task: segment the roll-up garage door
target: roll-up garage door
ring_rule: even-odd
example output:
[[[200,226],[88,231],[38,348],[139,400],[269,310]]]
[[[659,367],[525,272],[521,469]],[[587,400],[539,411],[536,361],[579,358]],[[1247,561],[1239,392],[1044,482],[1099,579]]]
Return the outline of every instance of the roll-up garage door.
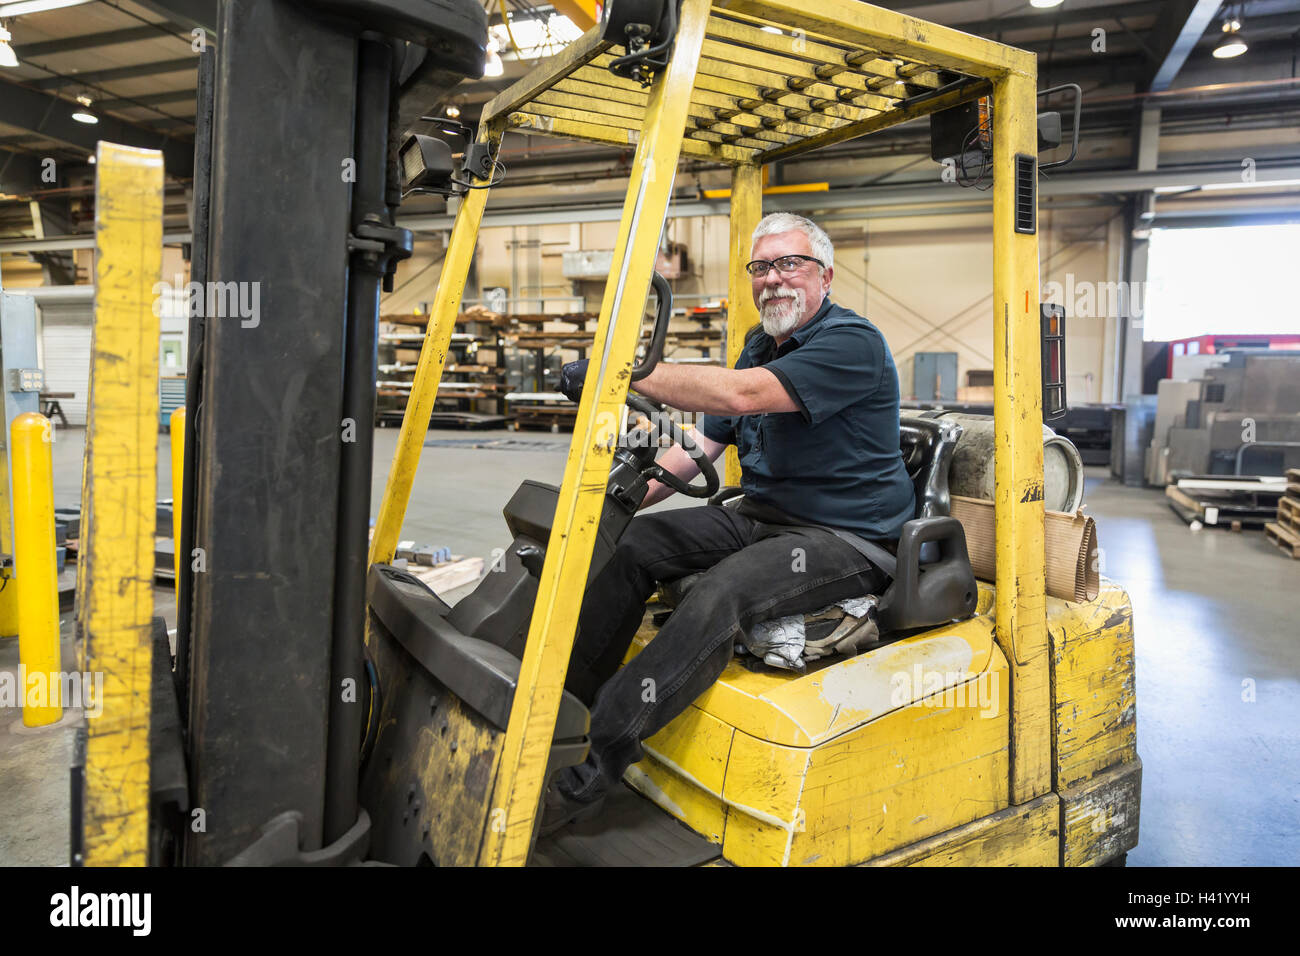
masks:
[[[61,304],[50,303],[40,306],[42,330],[43,366],[45,373],[45,392],[74,392],[75,398],[58,399],[69,425],[85,426],[86,420],[91,349],[91,323],[92,307],[91,303]]]

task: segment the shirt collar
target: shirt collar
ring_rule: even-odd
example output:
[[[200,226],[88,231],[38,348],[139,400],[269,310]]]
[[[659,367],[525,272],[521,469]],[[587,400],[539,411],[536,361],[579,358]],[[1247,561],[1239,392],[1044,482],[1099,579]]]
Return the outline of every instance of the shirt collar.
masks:
[[[798,345],[803,345],[814,330],[815,326],[825,317],[832,307],[829,295],[825,295],[817,312],[805,323],[794,331],[789,338]]]

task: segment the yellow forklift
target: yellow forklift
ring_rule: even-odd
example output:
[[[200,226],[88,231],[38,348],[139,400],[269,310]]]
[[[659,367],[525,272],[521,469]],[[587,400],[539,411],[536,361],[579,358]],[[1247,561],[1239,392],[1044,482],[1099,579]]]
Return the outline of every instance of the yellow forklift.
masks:
[[[613,0],[594,29],[490,101],[461,155],[432,135],[403,135],[432,85],[454,83],[453,42],[427,2],[223,2],[216,60],[205,65],[210,128],[200,123],[193,276],[201,285],[260,281],[261,315],[193,318],[184,489],[176,510],[182,565],[175,653],[151,620],[153,481],[150,330],[119,319],[145,300],[156,259],[162,171],[148,154],[100,146],[95,367],[86,464],[80,625],[88,668],[107,671],[104,715],[86,726],[74,775],[74,863],[510,865],[580,863],[787,865],[1094,865],[1120,863],[1137,841],[1141,764],[1137,759],[1131,606],[1123,589],[1104,579],[1096,600],[1067,602],[1045,595],[1042,345],[1037,232],[1038,114],[1034,55],[853,0]],[[537,841],[538,802],[550,773],[586,758],[588,711],[563,685],[583,594],[644,496],[658,442],[631,441],[628,408],[664,422],[633,387],[659,357],[671,295],[652,269],[680,157],[731,168],[728,365],[757,319],[743,271],[762,204],[762,166],[924,116],[974,105],[993,178],[996,580],[975,582],[945,485],[956,429],[911,419],[899,431],[921,504],[898,546],[889,640],[856,657],[822,660],[801,673],[730,664],[713,687],[652,739],[604,816]],[[499,568],[454,608],[392,562],[491,186],[500,180],[499,144],[512,129],[635,149],[617,242],[561,486],[525,481],[503,511],[513,540]],[[383,500],[365,552],[378,290],[411,244],[394,220],[400,185],[457,197],[455,222]],[[267,73],[287,68],[268,54],[290,34],[305,60],[276,86],[297,117],[265,98]],[[658,314],[644,360],[635,355],[652,286]],[[630,655],[653,639],[664,608],[652,604]],[[247,135],[260,119],[287,124],[280,140]],[[703,485],[678,490],[711,498],[723,481],[706,466]],[[663,433],[690,449],[690,433],[668,423]],[[730,448],[724,478],[736,485],[740,468]],[[343,123],[337,85],[357,104]],[[335,181],[351,159],[356,178],[342,191]],[[312,221],[288,243],[279,226]],[[455,474],[424,476],[453,488]]]

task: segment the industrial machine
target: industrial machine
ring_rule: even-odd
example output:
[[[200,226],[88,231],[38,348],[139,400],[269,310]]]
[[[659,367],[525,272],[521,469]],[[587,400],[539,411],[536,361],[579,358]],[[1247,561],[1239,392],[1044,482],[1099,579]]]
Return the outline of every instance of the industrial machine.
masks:
[[[1200,374],[1186,382],[1167,378],[1159,383],[1157,417],[1147,456],[1147,483],[1162,487],[1183,477],[1207,475],[1243,475],[1284,476],[1288,469],[1300,467],[1300,389],[1295,384],[1300,378],[1300,354],[1285,349],[1222,350]]]
[[[103,718],[87,727],[74,797],[74,854],[78,862],[520,864],[528,862],[729,863],[741,865],[956,864],[1084,865],[1117,862],[1136,843],[1141,766],[1136,753],[1132,612],[1124,590],[1107,581],[1095,601],[1065,602],[1044,594],[1043,338],[1038,301],[1036,69],[1034,55],[852,0],[613,0],[598,26],[489,102],[463,158],[403,132],[407,81],[450,42],[431,2],[226,0],[209,92],[218,105],[200,139],[194,269],[199,282],[261,282],[262,321],[196,318],[192,347],[180,544],[183,557],[174,668],[163,636],[150,643],[148,591],[118,583],[145,579],[142,522],[121,515],[153,479],[152,453],[129,428],[149,412],[149,361],[113,310],[132,302],[131,274],[109,273],[117,242],[147,248],[149,223],[114,221],[117,190],[151,199],[162,181],[148,158],[103,145],[98,167],[102,288],[95,321],[117,360],[107,390],[95,384],[87,461],[88,545],[81,597],[88,663],[111,671]],[[892,639],[854,658],[830,658],[798,673],[731,664],[711,689],[647,744],[606,830],[598,820],[537,842],[538,801],[550,772],[584,758],[588,713],[563,687],[582,595],[656,473],[653,444],[629,442],[626,407],[654,416],[633,390],[667,328],[662,313],[641,366],[634,356],[679,156],[732,168],[729,364],[756,318],[743,268],[761,208],[761,166],[982,98],[993,195],[996,575],[976,585],[946,502],[946,465],[958,424],[915,419],[899,435],[920,494],[913,549],[900,541]],[[391,564],[503,139],[512,128],[637,149],[563,480],[558,488],[526,481],[504,509],[512,541],[501,568],[454,608]],[[377,289],[411,239],[392,223],[399,184],[459,196],[456,218],[396,453],[366,553]],[[138,453],[128,463],[100,438],[105,431]],[[630,653],[655,638],[653,605]],[[704,497],[721,481],[706,468],[703,486],[678,490]],[[273,47],[299,50],[289,76]],[[736,484],[740,467],[729,449],[725,480]],[[354,159],[355,181],[335,181]]]

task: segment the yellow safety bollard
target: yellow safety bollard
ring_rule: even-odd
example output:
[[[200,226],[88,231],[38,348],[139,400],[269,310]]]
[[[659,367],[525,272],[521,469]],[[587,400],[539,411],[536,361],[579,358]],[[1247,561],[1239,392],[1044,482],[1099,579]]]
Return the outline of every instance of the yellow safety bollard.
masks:
[[[174,554],[175,590],[179,596],[180,563],[180,546],[182,511],[183,472],[185,452],[186,420],[186,408],[182,405],[172,412],[169,419],[171,459],[172,509],[172,537]]]
[[[12,564],[0,570],[0,638],[16,638],[18,634],[18,585]],[[8,447],[0,448],[0,552],[12,556],[13,550],[9,472]]]
[[[12,638],[18,634],[18,584],[12,568],[0,569],[0,638]],[[0,472],[0,481],[4,481],[4,475]]]
[[[15,572],[23,577],[18,602],[20,665],[25,676],[22,689],[24,725],[34,727],[56,723],[62,717],[61,686],[61,665],[52,472],[53,425],[42,415],[29,411],[16,417],[11,426],[11,451],[14,527]]]

